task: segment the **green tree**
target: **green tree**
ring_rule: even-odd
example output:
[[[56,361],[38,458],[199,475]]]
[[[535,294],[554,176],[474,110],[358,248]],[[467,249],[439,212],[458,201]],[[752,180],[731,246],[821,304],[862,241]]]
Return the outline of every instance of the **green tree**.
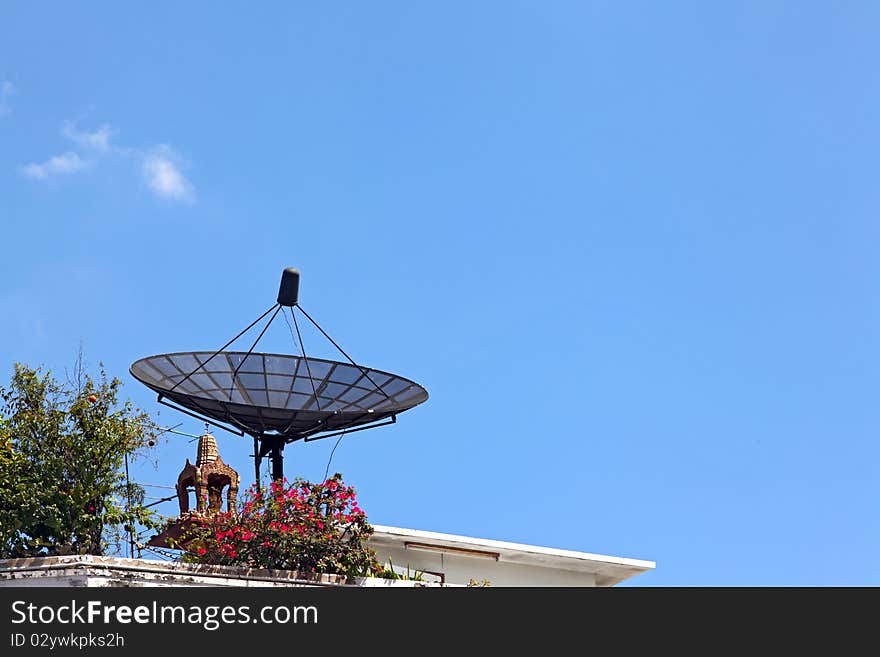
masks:
[[[80,355],[71,381],[62,384],[48,371],[17,363],[9,387],[0,387],[0,558],[71,554],[99,554],[118,548],[125,528],[139,523],[148,527],[156,526],[152,513],[143,507],[143,489],[132,484],[129,498],[123,468],[126,455],[133,459],[156,440],[155,426],[145,413],[118,399],[121,383],[117,378],[109,379],[102,365],[96,380],[84,371]]]

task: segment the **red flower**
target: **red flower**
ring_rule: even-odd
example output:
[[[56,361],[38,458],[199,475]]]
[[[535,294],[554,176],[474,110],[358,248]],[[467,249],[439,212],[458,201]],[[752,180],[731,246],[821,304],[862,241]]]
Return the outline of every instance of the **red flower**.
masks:
[[[201,547],[197,549],[197,553],[199,556],[203,556],[207,553],[207,549],[203,547]]]

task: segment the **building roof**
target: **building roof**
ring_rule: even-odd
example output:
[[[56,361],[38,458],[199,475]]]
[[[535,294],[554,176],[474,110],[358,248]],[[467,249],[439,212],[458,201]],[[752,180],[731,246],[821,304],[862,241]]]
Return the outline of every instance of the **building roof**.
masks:
[[[612,586],[626,579],[655,568],[657,563],[651,561],[604,555],[442,533],[378,525],[373,525],[375,532],[370,541],[374,547],[385,548],[432,550],[467,556],[488,556],[499,562],[593,574],[597,586]]]

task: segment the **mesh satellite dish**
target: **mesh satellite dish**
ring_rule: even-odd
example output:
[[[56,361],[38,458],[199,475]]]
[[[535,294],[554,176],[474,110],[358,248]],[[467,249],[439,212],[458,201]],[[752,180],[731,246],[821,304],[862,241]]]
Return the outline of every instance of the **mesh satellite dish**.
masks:
[[[261,459],[267,455],[272,459],[272,479],[283,479],[283,449],[286,444],[300,440],[307,442],[394,423],[398,414],[423,402],[429,397],[427,391],[413,381],[384,371],[363,367],[354,362],[298,303],[299,271],[289,267],[283,271],[277,302],[219,350],[170,353],[142,358],[131,365],[130,372],[138,380],[156,392],[160,403],[241,436],[248,435],[254,439],[255,472],[258,482]],[[301,356],[254,352],[258,342],[283,308],[289,309],[299,341]],[[295,309],[316,327],[349,362],[344,362],[308,357],[305,353]],[[270,314],[269,319],[247,352],[224,350]]]

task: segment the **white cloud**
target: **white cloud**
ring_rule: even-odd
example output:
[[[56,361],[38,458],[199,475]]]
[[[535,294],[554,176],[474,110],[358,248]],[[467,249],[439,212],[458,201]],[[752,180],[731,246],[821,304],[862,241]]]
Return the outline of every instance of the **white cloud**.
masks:
[[[20,167],[20,172],[27,177],[36,180],[44,180],[57,175],[73,173],[96,165],[105,160],[127,160],[139,166],[147,187],[158,197],[174,201],[191,202],[195,200],[195,189],[183,172],[187,164],[168,144],[160,144],[145,150],[112,143],[117,131],[110,124],[104,123],[92,131],[80,129],[77,120],[68,120],[63,123],[60,131],[62,136],[74,143],[75,149],[53,157],[41,163],[31,163]],[[8,84],[0,82],[0,99],[1,103]]]
[[[3,81],[0,85],[0,116],[8,114],[12,111],[9,102],[10,97],[15,94],[15,88],[11,82],[7,81]]]
[[[88,166],[88,162],[84,160],[75,152],[67,152],[61,155],[55,156],[40,164],[34,163],[23,166],[21,170],[23,174],[30,178],[37,179],[45,179],[53,175],[74,173]]]
[[[110,149],[110,141],[115,131],[106,123],[93,132],[80,131],[74,122],[70,121],[66,121],[62,128],[62,135],[71,140],[82,148],[91,149],[104,153]]]
[[[180,169],[179,158],[168,145],[160,145],[144,156],[142,169],[148,186],[158,197],[181,201],[190,201],[194,199],[194,191],[191,184],[182,173]]]

